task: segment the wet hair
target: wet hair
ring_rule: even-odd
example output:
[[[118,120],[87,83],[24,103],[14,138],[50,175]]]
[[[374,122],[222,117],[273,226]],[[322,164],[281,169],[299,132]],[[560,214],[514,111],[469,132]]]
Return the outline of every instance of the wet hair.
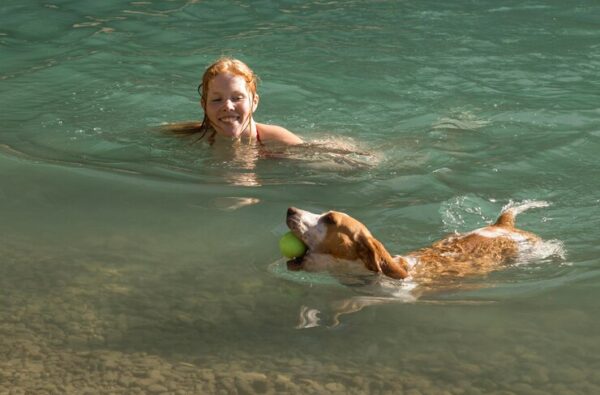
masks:
[[[190,122],[171,127],[171,131],[177,134],[188,135],[199,134],[198,140],[202,139],[209,131],[211,133],[208,138],[211,145],[214,141],[216,131],[212,126],[206,114],[206,105],[209,85],[210,81],[218,75],[224,73],[232,74],[243,78],[253,98],[257,95],[258,76],[245,63],[237,59],[229,57],[221,57],[207,68],[203,74],[201,82],[198,87],[201,105],[204,111],[204,117],[202,123]]]

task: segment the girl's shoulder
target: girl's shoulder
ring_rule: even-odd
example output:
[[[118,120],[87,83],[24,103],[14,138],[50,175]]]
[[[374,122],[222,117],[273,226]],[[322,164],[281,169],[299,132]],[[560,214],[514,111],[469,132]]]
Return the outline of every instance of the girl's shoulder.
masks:
[[[293,145],[302,144],[303,140],[296,135],[285,128],[277,125],[273,125],[257,123],[257,132],[258,136],[261,141],[268,141],[279,142],[284,144]]]

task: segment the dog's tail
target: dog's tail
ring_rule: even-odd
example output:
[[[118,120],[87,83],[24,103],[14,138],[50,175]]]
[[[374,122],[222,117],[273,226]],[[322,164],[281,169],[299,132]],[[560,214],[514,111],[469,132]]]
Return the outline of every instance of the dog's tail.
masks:
[[[533,208],[548,207],[550,204],[544,201],[524,201],[520,203],[511,202],[504,207],[503,208],[499,217],[494,225],[497,226],[515,227],[515,219],[517,215],[529,209]]]

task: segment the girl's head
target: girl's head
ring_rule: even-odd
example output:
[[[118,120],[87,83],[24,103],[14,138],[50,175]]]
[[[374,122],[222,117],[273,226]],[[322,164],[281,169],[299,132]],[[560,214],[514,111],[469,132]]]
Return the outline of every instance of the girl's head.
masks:
[[[202,82],[198,89],[201,96],[200,103],[204,111],[203,127],[210,128],[223,135],[234,138],[238,138],[252,127],[252,116],[257,107],[259,98],[257,91],[257,77],[251,69],[244,63],[236,59],[226,57],[218,60],[207,68],[202,78]]]
[[[228,57],[222,57],[206,69],[203,75],[201,83],[198,88],[201,98],[202,106],[205,107],[206,99],[208,93],[210,81],[215,77],[220,74],[228,73],[234,75],[242,77],[245,81],[248,89],[253,95],[257,95],[257,88],[258,78],[254,72],[244,63],[240,60]]]

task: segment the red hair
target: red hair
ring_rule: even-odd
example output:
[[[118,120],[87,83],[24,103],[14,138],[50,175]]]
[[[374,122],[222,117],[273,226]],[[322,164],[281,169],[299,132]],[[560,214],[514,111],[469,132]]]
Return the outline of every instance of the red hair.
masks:
[[[201,103],[203,108],[205,108],[207,94],[210,81],[219,74],[227,73],[242,77],[245,81],[248,89],[254,97],[257,93],[257,88],[258,78],[254,72],[243,62],[237,59],[226,57],[222,57],[207,68],[202,77],[202,80],[198,90],[201,96]]]

